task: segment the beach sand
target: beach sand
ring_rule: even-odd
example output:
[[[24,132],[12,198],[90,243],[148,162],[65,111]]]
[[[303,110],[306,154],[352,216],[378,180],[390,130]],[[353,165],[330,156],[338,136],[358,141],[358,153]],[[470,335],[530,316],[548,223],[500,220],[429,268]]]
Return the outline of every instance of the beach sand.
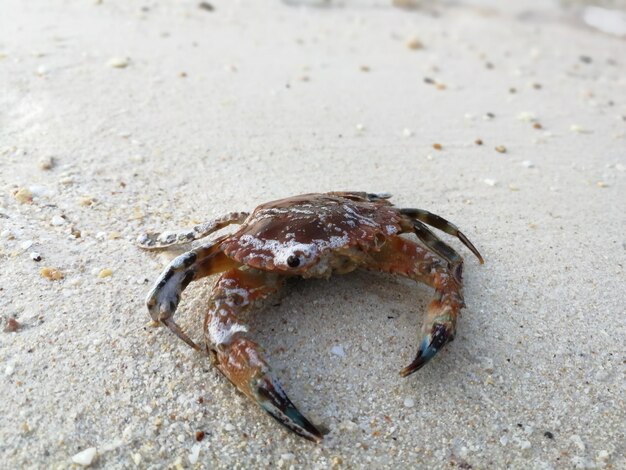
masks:
[[[0,468],[66,468],[86,463],[96,468],[625,468],[626,396],[624,355],[626,288],[626,42],[587,28],[541,1],[499,10],[496,1],[400,10],[383,1],[305,7],[278,2],[212,2],[212,12],[195,1],[169,2],[3,0],[0,21]],[[457,338],[416,374],[403,380],[397,372],[415,357],[419,323],[431,293],[427,287],[389,276],[362,272],[331,279],[295,283],[279,304],[249,316],[252,335],[264,348],[298,409],[329,432],[322,444],[314,445],[286,431],[231,386],[208,361],[164,329],[151,327],[143,299],[170,257],[140,251],[134,242],[141,231],[185,228],[225,212],[251,209],[261,202],[301,193],[336,190],[388,191],[398,206],[426,208],[456,223],[484,254],[483,267],[455,238],[443,237],[465,257],[465,309],[459,321]],[[203,316],[213,278],[190,285],[176,316],[194,338],[201,339]]]

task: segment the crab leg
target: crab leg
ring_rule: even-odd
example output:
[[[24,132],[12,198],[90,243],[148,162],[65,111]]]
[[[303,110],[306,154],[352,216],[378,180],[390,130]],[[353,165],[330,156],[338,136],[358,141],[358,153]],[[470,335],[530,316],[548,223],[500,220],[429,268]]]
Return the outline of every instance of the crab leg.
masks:
[[[186,244],[205,237],[233,223],[242,223],[250,215],[246,212],[232,212],[195,226],[191,229],[178,232],[165,232],[161,233],[157,232],[143,233],[137,238],[137,242],[140,248],[148,250],[154,250],[163,249],[175,245]]]
[[[246,337],[247,327],[239,318],[242,313],[250,308],[254,301],[263,299],[278,291],[283,286],[283,278],[273,274],[244,269],[232,269],[221,276],[213,291],[209,310],[205,319],[205,331],[207,346],[214,355],[216,367],[243,393],[255,402],[276,420],[302,437],[317,442],[321,441],[323,437],[319,430],[299,412],[287,396],[262,355],[258,345]]]
[[[456,251],[448,245],[440,240],[426,225],[418,220],[414,220],[413,223],[414,231],[418,238],[431,250],[446,260],[452,265],[457,264],[463,260]]]
[[[463,263],[461,258],[455,265],[450,265],[446,261],[430,251],[411,241],[400,237],[390,237],[379,252],[371,253],[371,261],[364,266],[367,268],[404,276],[427,284],[435,289],[435,297],[429,305],[421,329],[421,337],[417,354],[413,362],[399,372],[403,376],[407,376],[423,367],[445,344],[453,340],[456,330],[456,321],[459,311],[464,305],[462,290],[462,269]]]
[[[199,346],[185,334],[173,320],[173,316],[180,301],[182,292],[191,281],[230,269],[238,264],[227,257],[219,250],[219,240],[187,252],[175,258],[161,274],[146,299],[146,304],[153,321],[159,322],[165,325],[177,336],[194,349],[201,350]]]
[[[455,225],[443,218],[426,210],[410,208],[407,208],[398,210],[402,214],[411,217],[415,222],[419,221],[423,222],[444,232],[457,237],[477,257],[481,264],[484,264],[484,260],[478,251],[470,241]],[[418,237],[422,238],[418,232]],[[419,231],[416,227],[416,233]],[[435,235],[431,231],[431,235]]]

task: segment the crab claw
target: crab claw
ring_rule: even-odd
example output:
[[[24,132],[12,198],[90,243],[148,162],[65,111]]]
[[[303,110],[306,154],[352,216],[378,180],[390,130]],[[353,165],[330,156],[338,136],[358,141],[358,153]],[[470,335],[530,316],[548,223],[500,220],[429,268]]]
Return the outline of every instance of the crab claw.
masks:
[[[302,415],[289,399],[277,380],[269,374],[265,374],[264,376],[258,379],[254,387],[253,392],[257,402],[266,412],[280,423],[297,434],[307,439],[318,443],[323,440],[323,435],[307,418]]]
[[[193,252],[189,252],[175,258],[161,275],[146,299],[146,305],[153,321],[166,326],[177,336],[194,349],[200,352],[201,348],[175,323],[173,317],[181,297],[182,292],[192,280],[195,274],[193,265],[198,256]]]
[[[238,389],[255,402],[265,411],[280,423],[297,434],[311,441],[320,442],[323,438],[322,433],[306,418],[301,414],[288,397],[267,363],[262,357],[256,343],[242,337],[234,339],[229,345],[224,344],[215,349],[217,367]]]
[[[415,372],[423,367],[440,350],[449,342],[451,342],[454,338],[455,327],[451,321],[435,323],[431,325],[427,334],[422,339],[415,359],[406,367],[400,371],[400,376],[405,377]]]
[[[247,337],[248,326],[241,322],[240,315],[249,308],[252,303],[266,298],[280,289],[284,282],[283,277],[257,271],[234,269],[223,274],[213,290],[213,297],[205,321],[205,334],[208,350],[212,353],[215,366],[240,391],[252,400],[277,421],[295,433],[311,441],[320,442],[323,438],[322,433],[307,419],[300,413],[285,393],[265,358],[259,345]]]

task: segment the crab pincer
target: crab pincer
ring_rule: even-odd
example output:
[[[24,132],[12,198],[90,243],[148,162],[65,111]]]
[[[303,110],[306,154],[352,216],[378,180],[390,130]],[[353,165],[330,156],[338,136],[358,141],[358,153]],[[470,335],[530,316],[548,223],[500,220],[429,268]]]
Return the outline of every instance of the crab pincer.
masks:
[[[256,302],[278,292],[285,282],[280,276],[246,270],[234,269],[223,273],[214,289],[204,327],[208,350],[213,355],[215,366],[243,393],[254,401],[275,419],[299,435],[313,441],[322,440],[322,435],[318,429],[298,411],[286,394],[265,359],[259,346],[245,336],[249,328],[239,320],[243,313]]]
[[[242,392],[288,429],[309,440],[319,442],[323,437],[319,429],[300,413],[288,397],[263,356],[261,348],[247,336],[248,328],[242,321],[243,315],[257,302],[279,291],[289,277],[327,278],[334,274],[343,274],[362,268],[404,276],[432,287],[435,293],[422,324],[417,355],[410,365],[401,370],[401,375],[406,376],[420,369],[455,337],[457,316],[464,305],[462,289],[463,259],[456,251],[437,237],[427,226],[433,227],[455,236],[483,262],[480,253],[457,227],[439,216],[420,209],[398,209],[389,202],[390,195],[359,192],[335,192],[322,194],[306,194],[267,203],[256,208],[252,213],[232,213],[178,234],[149,234],[139,238],[141,248],[157,249],[202,238],[232,223],[242,224],[235,233],[221,236],[174,259],[158,279],[147,300],[148,309],[153,319],[162,323],[193,348],[209,354],[218,370]],[[204,347],[199,346],[172,320],[182,293],[190,282],[214,274],[221,274],[212,292],[204,323]],[[421,244],[400,235],[415,234]]]

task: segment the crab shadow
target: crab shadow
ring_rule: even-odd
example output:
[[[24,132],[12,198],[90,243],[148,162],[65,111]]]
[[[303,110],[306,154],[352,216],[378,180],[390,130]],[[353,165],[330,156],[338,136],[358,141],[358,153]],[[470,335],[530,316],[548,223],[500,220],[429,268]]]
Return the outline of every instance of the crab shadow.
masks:
[[[400,378],[398,371],[412,360],[417,350],[417,337],[425,309],[433,294],[430,288],[406,279],[370,272],[358,271],[349,275],[333,277],[328,280],[290,280],[283,294],[260,309],[253,309],[246,320],[250,328],[250,337],[263,347],[267,358],[293,399],[311,409],[328,409],[330,403],[339,408],[345,407],[356,398],[375,397],[381,398],[381,383],[395,387],[414,387],[421,382],[440,382],[452,367],[440,367],[435,373],[426,369],[419,372],[420,380]]]
[[[416,409],[427,409],[429,397],[444,394],[451,375],[458,375],[472,360],[467,354],[465,341],[462,335],[439,354],[423,369],[407,378],[400,377],[399,370],[413,359],[417,349],[417,338],[425,310],[434,292],[429,287],[404,278],[364,271],[357,271],[348,275],[332,277],[328,280],[291,279],[281,294],[255,306],[241,319],[249,325],[248,336],[260,345],[268,361],[290,397],[302,413],[328,431],[339,429],[345,420],[363,424],[374,416],[394,416],[402,420],[402,404],[406,398],[415,399]],[[201,325],[208,303],[214,278],[190,285],[183,298],[177,319],[182,328],[190,333],[195,341],[202,341]],[[219,391],[238,401],[251,417],[257,417],[258,409],[243,406],[248,400],[226,384],[216,370],[203,358],[197,357],[198,365],[205,372],[213,371],[212,380]],[[348,439],[339,431],[335,438]],[[272,427],[273,423],[269,419],[264,425]]]

